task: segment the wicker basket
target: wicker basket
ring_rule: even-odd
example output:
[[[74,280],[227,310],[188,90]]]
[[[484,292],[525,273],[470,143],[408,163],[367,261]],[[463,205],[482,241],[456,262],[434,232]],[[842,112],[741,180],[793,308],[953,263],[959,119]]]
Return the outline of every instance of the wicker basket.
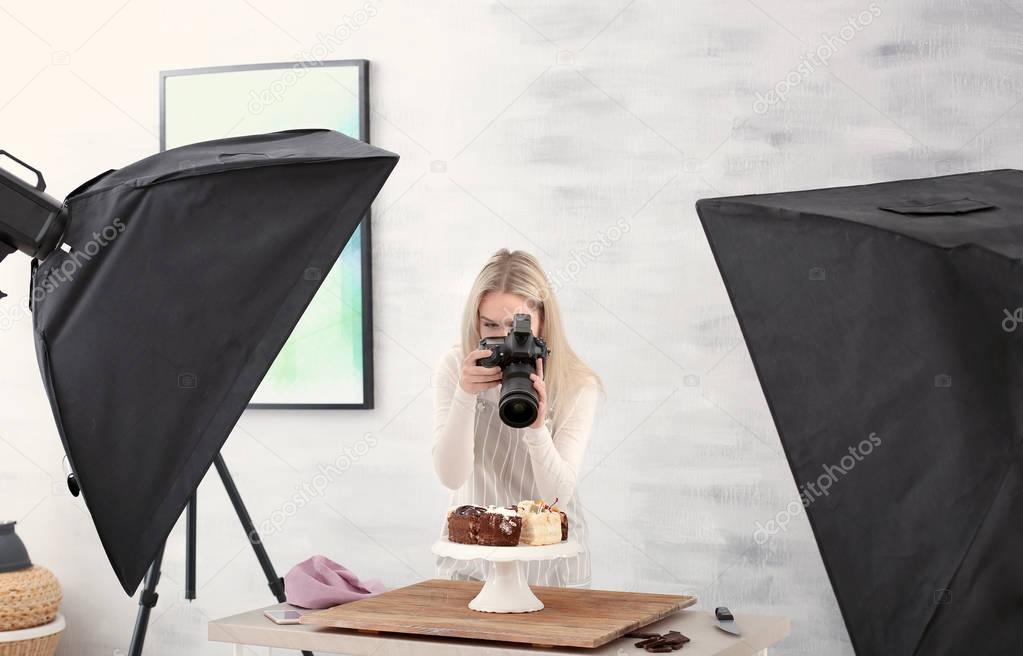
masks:
[[[35,565],[26,569],[0,574],[0,631],[13,631],[35,627],[50,623],[55,619],[62,596],[59,584],[55,576],[46,568]]]
[[[58,614],[54,620],[45,625],[14,631],[0,632],[0,656],[53,656],[56,650],[65,626],[64,617]]]

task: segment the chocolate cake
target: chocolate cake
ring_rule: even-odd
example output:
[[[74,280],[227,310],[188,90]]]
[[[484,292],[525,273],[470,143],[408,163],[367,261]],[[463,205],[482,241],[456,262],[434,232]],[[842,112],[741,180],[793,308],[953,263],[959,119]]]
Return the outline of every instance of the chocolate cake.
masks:
[[[453,542],[468,544],[478,544],[479,537],[480,517],[486,512],[486,508],[469,504],[450,508],[447,515],[448,527],[448,539]]]
[[[515,508],[511,506],[507,507],[488,506],[487,510],[479,517],[478,544],[492,546],[516,546],[519,542],[523,521],[518,515]]]

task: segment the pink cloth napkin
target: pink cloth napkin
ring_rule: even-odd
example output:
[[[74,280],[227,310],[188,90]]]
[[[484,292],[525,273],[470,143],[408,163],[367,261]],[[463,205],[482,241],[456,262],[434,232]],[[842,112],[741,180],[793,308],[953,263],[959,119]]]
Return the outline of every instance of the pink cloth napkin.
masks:
[[[359,577],[347,568],[321,555],[316,555],[293,567],[284,577],[287,602],[293,605],[309,609],[322,609],[377,595],[389,589],[379,579],[368,579],[360,581]]]

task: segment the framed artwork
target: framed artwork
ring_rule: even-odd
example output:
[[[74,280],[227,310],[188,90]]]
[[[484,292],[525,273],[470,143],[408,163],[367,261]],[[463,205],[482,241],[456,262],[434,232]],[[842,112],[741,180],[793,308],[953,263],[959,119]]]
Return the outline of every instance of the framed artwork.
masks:
[[[343,60],[339,61],[294,62],[173,70],[160,73],[160,150],[207,140],[301,128],[327,128],[369,142],[368,60]],[[368,409],[373,407],[371,247],[370,217],[368,212],[334,265],[252,399],[249,408],[292,409]]]

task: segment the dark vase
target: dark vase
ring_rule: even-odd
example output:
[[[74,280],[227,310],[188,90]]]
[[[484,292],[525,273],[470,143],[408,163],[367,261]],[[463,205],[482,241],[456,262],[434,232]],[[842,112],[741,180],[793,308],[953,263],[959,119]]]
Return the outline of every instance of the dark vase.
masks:
[[[14,530],[15,522],[0,522],[0,573],[26,569],[32,566],[25,545]]]

